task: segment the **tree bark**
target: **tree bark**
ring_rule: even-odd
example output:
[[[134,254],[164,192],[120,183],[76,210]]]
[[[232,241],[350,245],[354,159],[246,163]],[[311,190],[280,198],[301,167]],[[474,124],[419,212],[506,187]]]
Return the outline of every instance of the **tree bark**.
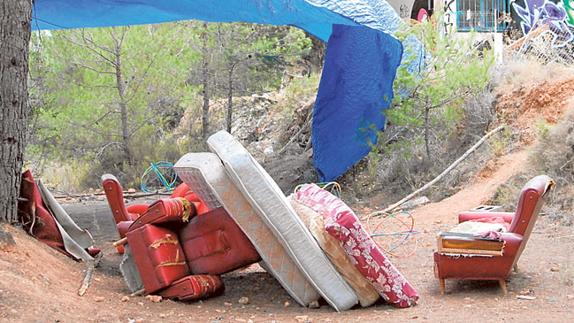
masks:
[[[426,156],[426,161],[429,162],[431,158],[430,149],[430,128],[430,115],[429,117],[430,112],[430,108],[427,106],[425,106],[424,121],[424,128],[425,126],[424,133],[425,146]]]
[[[112,31],[112,37],[114,41],[115,70],[116,82],[116,86],[118,93],[119,99],[118,103],[120,108],[121,129],[122,143],[124,153],[129,165],[134,165],[134,159],[130,145],[129,123],[128,116],[128,109],[126,99],[126,91],[123,77],[122,64],[122,45],[126,30],[122,29],[121,39],[117,39],[115,36],[114,31]]]
[[[227,117],[227,123],[227,131],[231,134],[233,110],[233,74],[235,66],[235,64],[233,64],[229,67],[228,74],[228,88]]]
[[[209,134],[209,94],[209,70],[208,66],[209,62],[208,55],[209,55],[208,48],[208,31],[207,22],[202,25],[204,29],[201,35],[202,41],[202,54],[203,58],[202,65],[202,74],[203,96],[202,121],[202,136],[204,143]]]
[[[17,222],[17,199],[19,194],[26,135],[26,129],[29,113],[27,84],[29,43],[31,32],[31,22],[32,0],[11,0],[0,2],[0,103],[2,110],[0,114],[0,221],[11,223]]]

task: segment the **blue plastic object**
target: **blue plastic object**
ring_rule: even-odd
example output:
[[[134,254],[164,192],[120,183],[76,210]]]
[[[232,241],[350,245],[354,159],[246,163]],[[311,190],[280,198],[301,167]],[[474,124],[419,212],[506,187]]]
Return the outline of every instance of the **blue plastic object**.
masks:
[[[34,0],[32,29],[57,29],[130,25],[194,19],[216,22],[247,22],[267,24],[297,26],[325,41],[331,37],[328,47],[327,60],[325,65],[314,112],[313,133],[314,163],[323,181],[333,180],[362,158],[369,151],[365,141],[376,139],[373,131],[363,131],[363,129],[382,129],[384,122],[381,110],[388,107],[392,94],[392,83],[402,51],[400,42],[391,36],[400,26],[401,20],[395,10],[384,0]],[[420,45],[416,39],[414,43],[405,42],[405,46],[416,49],[408,52],[419,54]]]
[[[144,24],[193,19],[216,22],[247,22],[278,25],[292,25],[303,29],[325,41],[330,37],[332,24],[362,25],[391,33],[397,30],[400,23],[399,16],[386,1],[382,0],[35,0],[32,25],[34,29],[54,29],[96,27]]]
[[[322,181],[330,181],[338,177],[370,151],[370,143],[376,143],[377,132],[383,128],[385,120],[383,111],[390,106],[393,96],[392,85],[402,56],[402,46],[400,42],[387,34],[371,29],[366,30],[356,27],[335,25],[328,46],[321,80],[313,116],[313,130],[314,164]]]

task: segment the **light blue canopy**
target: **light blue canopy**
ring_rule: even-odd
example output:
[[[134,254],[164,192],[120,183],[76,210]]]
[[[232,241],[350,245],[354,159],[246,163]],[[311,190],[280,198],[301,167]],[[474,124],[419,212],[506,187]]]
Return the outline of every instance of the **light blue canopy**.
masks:
[[[34,29],[53,29],[99,27],[157,23],[172,21],[195,19],[214,22],[246,22],[279,25],[292,25],[303,29],[325,41],[329,38],[333,24],[354,25],[364,25],[388,33],[394,33],[400,24],[400,18],[391,6],[383,0],[258,0],[35,0],[32,25]]]
[[[402,23],[395,10],[385,0],[75,0],[35,0],[32,18],[32,28],[38,30],[113,26],[145,24],[194,19],[215,22],[246,22],[266,24],[296,26],[328,43],[328,52],[318,93],[318,99],[314,110],[313,135],[314,163],[322,180],[334,180],[363,157],[368,151],[368,144],[376,142],[376,134],[368,129],[382,129],[384,122],[383,110],[389,107],[392,100],[392,86],[402,51],[401,43],[392,36]],[[354,28],[337,28],[333,49],[329,40],[335,26],[346,26]],[[333,136],[341,127],[345,127],[345,131]]]

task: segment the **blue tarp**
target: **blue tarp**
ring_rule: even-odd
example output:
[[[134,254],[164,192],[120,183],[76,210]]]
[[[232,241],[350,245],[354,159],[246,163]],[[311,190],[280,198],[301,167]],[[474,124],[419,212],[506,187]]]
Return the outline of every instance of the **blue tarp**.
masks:
[[[342,174],[370,151],[370,143],[376,143],[378,131],[383,129],[385,121],[383,111],[390,106],[393,95],[392,85],[395,77],[395,72],[401,61],[402,47],[400,42],[387,34],[375,30],[349,26],[335,25],[330,38],[313,116],[313,131],[314,163],[322,180],[332,180]],[[338,107],[334,114],[332,107]]]
[[[401,20],[392,7],[384,0],[34,0],[32,27],[37,30],[132,25],[194,19],[216,22],[247,22],[280,25],[291,25],[301,28],[325,41],[329,40],[325,65],[314,112],[313,135],[314,163],[322,180],[333,180],[362,158],[369,151],[365,141],[376,139],[371,135],[359,135],[368,127],[381,128],[385,122],[381,110],[387,107],[392,97],[392,84],[402,52],[402,46],[392,35],[400,26]]]

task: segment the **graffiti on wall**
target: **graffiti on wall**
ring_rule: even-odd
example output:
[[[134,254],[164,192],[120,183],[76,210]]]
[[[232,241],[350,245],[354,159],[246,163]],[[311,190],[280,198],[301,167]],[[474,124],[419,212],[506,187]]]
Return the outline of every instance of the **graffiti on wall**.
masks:
[[[549,29],[541,34],[551,34],[551,43],[553,47],[563,47],[574,40],[574,0],[564,0],[558,3],[548,0],[524,0],[523,6],[517,3],[513,3],[513,7],[520,21],[520,26],[523,33],[525,35],[539,27],[547,25]]]
[[[456,5],[455,0],[444,0],[444,16],[443,20],[445,32],[448,33],[454,31],[456,20]]]

